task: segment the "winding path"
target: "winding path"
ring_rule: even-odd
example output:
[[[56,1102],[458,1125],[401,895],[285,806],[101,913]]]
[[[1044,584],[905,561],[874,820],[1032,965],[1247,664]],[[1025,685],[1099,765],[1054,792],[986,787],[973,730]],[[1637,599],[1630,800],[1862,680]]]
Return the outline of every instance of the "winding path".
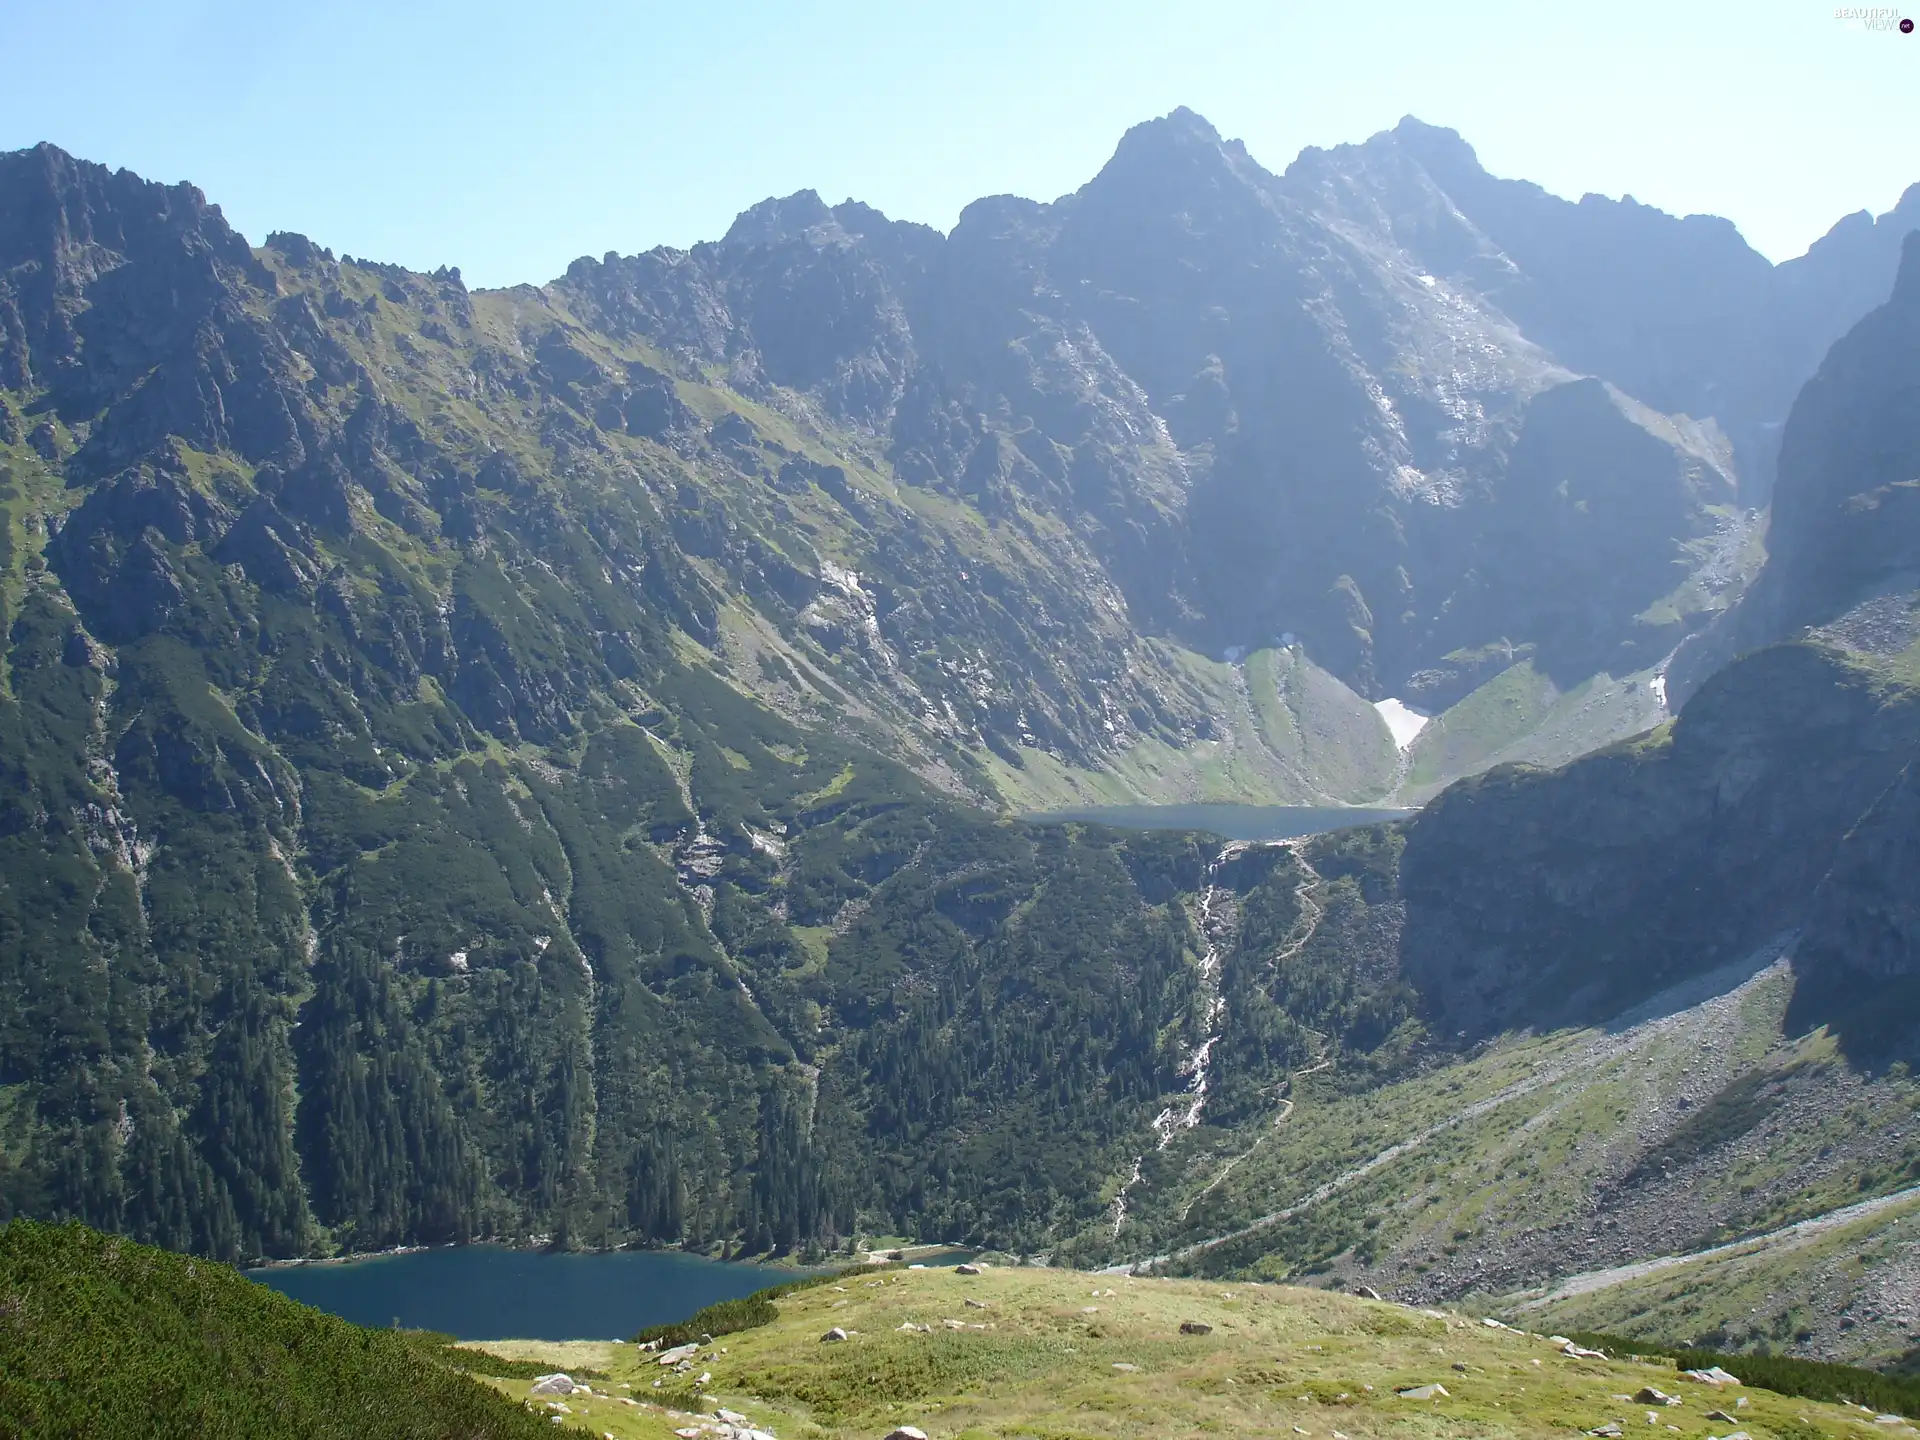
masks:
[[[1301,1214],[1436,1137],[1526,1095],[1639,1049],[1653,1038],[1695,1016],[1706,1006],[1736,1001],[1749,987],[1782,970],[1787,962],[1780,960],[1756,969],[1738,960],[1707,975],[1693,978],[1652,999],[1639,1009],[1652,1015],[1622,1032],[1600,1035],[1554,1065],[1546,1066],[1400,1141],[1330,1179],[1286,1207],[1261,1216],[1229,1232],[1159,1255],[1108,1268],[1114,1272],[1144,1272],[1165,1264],[1181,1262]],[[1710,992],[1743,969],[1748,972],[1723,993],[1705,995],[1686,1008],[1667,1009],[1663,1003],[1704,988]]]
[[[1530,1310],[1625,1283],[1672,1268],[1719,1257],[1790,1247],[1911,1200],[1920,1200],[1920,1186],[1915,1186],[1843,1207],[1770,1231],[1686,1254],[1665,1256],[1569,1277],[1544,1294],[1513,1303],[1516,1311]]]

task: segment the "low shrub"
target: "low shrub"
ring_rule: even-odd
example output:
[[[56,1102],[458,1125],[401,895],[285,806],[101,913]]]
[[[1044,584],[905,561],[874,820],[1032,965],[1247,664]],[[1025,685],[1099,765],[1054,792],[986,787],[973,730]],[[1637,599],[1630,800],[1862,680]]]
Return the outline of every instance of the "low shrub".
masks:
[[[1566,1332],[1577,1344],[1616,1355],[1670,1359],[1679,1370],[1703,1370],[1718,1366],[1739,1377],[1744,1384],[1812,1401],[1848,1403],[1911,1417],[1920,1416],[1920,1375],[1884,1372],[1841,1364],[1760,1353],[1730,1353],[1594,1332]]]
[[[873,1273],[899,1267],[868,1264],[818,1272],[765,1288],[744,1297],[715,1302],[682,1321],[645,1328],[633,1337],[636,1343],[658,1342],[662,1349],[699,1342],[705,1336],[717,1337],[763,1326],[777,1319],[776,1299],[837,1281],[849,1275]]]

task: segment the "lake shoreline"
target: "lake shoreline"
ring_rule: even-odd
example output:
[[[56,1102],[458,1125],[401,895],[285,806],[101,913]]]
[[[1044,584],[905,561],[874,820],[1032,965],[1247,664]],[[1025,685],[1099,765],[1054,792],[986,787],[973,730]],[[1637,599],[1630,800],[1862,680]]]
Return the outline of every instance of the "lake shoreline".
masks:
[[[236,1266],[244,1276],[280,1270],[354,1264],[448,1250],[490,1250],[529,1255],[605,1256],[627,1254],[680,1255],[721,1264],[758,1265],[770,1271],[811,1271],[819,1268],[788,1257],[754,1256],[728,1258],[675,1245],[629,1245],[575,1249],[555,1247],[541,1241],[474,1240],[398,1246],[373,1251],[357,1251],[325,1256],[263,1259]],[[849,1259],[849,1264],[865,1258],[866,1253]]]
[[[509,1335],[554,1341],[626,1339],[651,1325],[678,1321],[711,1304],[745,1296],[809,1272],[798,1265],[715,1259],[671,1248],[573,1251],[479,1243],[420,1247],[251,1270],[249,1280],[362,1326],[441,1332],[464,1343]]]
[[[1218,836],[1224,840],[1251,843],[1276,843],[1339,830],[1404,820],[1418,813],[1416,808],[1331,805],[1321,806],[1276,806],[1210,802],[1073,807],[1024,813],[1017,819],[1033,825],[1092,824],[1118,829],[1190,831]]]

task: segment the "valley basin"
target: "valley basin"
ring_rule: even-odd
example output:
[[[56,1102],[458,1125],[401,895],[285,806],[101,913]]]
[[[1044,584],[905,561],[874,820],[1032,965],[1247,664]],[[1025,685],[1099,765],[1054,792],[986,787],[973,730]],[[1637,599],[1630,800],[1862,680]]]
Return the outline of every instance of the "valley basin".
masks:
[[[1101,824],[1121,828],[1159,830],[1170,829],[1203,831],[1236,841],[1277,841],[1404,818],[1416,812],[1408,809],[1372,809],[1347,807],[1267,806],[1220,803],[1193,803],[1189,804],[1097,806],[1024,814],[1020,818],[1029,823],[1044,824],[1072,821]]]

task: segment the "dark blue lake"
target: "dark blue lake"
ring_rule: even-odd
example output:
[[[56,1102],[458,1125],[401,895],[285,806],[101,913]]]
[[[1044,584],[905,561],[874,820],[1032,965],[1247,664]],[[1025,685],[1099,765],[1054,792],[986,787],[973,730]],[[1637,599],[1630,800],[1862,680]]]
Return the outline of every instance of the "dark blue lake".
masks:
[[[795,1277],[793,1270],[719,1262],[674,1252],[632,1251],[597,1254],[544,1253],[475,1245],[333,1263],[268,1268],[249,1272],[251,1277],[298,1300],[363,1325],[430,1329],[465,1339],[624,1340],[645,1326],[679,1320],[716,1301],[739,1297]]]
[[[1276,841],[1407,817],[1411,810],[1291,806],[1265,806],[1219,803],[1193,803],[1164,805],[1099,806],[1030,814],[1021,817],[1035,823],[1081,821],[1124,828],[1200,830],[1239,841]]]

